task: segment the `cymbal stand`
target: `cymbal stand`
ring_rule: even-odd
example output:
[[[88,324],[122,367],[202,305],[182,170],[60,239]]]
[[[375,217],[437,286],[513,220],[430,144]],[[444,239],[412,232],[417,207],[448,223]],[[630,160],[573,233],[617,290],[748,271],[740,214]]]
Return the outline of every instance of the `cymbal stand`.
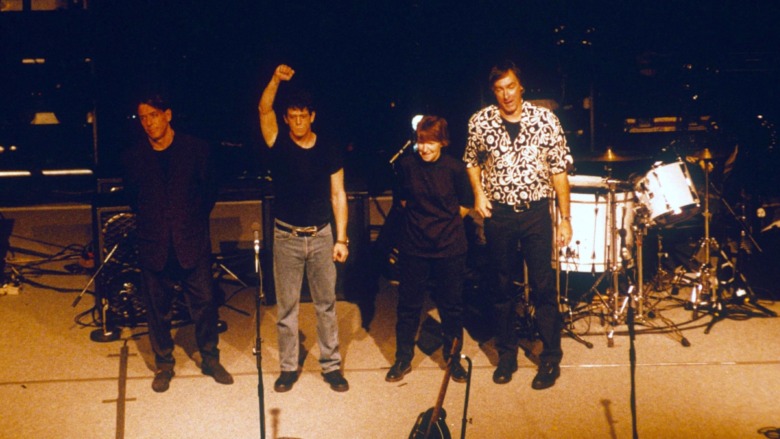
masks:
[[[653,308],[660,302],[645,307],[649,295],[645,295],[645,290],[643,276],[643,239],[646,234],[646,222],[638,221],[638,224],[632,227],[636,245],[637,271],[637,281],[636,286],[629,287],[629,294],[635,309],[633,316],[633,323],[656,329],[661,327],[652,320],[658,318],[668,327],[672,330],[673,334],[677,336],[677,341],[681,343],[685,348],[691,345],[688,339],[684,337],[678,327],[669,319]],[[656,276],[665,274],[659,257],[659,272]],[[660,234],[659,236],[659,256],[661,251]]]
[[[705,158],[700,162],[704,164],[704,180],[705,189],[703,218],[704,216],[704,236],[700,244],[703,254],[703,260],[700,265],[696,278],[691,288],[690,305],[696,317],[700,308],[707,308],[714,313],[715,317],[719,316],[722,308],[717,288],[713,288],[713,284],[717,285],[717,280],[714,275],[711,260],[712,247],[717,247],[717,243],[713,246],[714,239],[710,237],[710,229],[711,213],[709,209],[709,165],[710,159]],[[711,325],[704,332],[708,332]]]
[[[722,291],[727,288],[733,288],[732,301],[736,298],[743,303],[757,309],[762,314],[757,314],[743,308],[742,313],[747,312],[748,316],[776,317],[777,313],[759,304],[755,299],[755,294],[741,269],[741,257],[744,252],[743,247],[747,245],[748,237],[760,253],[762,251],[753,237],[744,221],[744,216],[738,216],[728,202],[721,197],[722,203],[741,227],[739,247],[736,252],[736,258],[732,264],[723,248],[719,248],[720,256],[725,262],[719,266],[725,271],[722,277],[727,277],[727,272],[731,274],[730,279],[723,280],[719,279],[720,288],[715,296],[717,306],[713,308],[713,317],[705,329],[705,335],[709,333],[714,324],[723,319],[727,318],[730,311],[723,302]]]
[[[666,283],[669,278],[670,274],[667,270],[664,269],[663,263],[664,259],[668,257],[668,253],[664,251],[663,244],[663,238],[662,233],[658,230],[657,237],[657,265],[656,272],[651,281],[656,291],[662,291],[667,287]]]

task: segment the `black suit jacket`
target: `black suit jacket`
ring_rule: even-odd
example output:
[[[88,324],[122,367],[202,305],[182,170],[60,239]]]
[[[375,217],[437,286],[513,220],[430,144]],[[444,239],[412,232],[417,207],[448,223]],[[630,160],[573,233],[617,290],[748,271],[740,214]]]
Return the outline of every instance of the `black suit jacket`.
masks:
[[[169,249],[173,249],[181,266],[186,269],[193,268],[200,258],[210,258],[211,248],[209,229],[209,215],[216,201],[217,190],[209,145],[204,141],[185,134],[176,133],[173,142],[168,149],[170,153],[169,172],[167,178],[156,152],[145,138],[133,147],[125,151],[122,156],[124,171],[124,189],[129,203],[136,214],[137,235],[139,242],[139,262],[143,267],[156,271],[163,271],[169,256]]]

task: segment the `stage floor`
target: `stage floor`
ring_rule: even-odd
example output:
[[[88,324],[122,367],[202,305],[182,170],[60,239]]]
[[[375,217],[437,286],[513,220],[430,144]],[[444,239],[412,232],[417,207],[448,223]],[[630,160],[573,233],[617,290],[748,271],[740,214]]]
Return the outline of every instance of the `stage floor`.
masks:
[[[6,288],[0,300],[0,399],[5,410],[0,420],[0,438],[260,438],[260,401],[264,404],[265,438],[407,438],[419,413],[434,405],[444,373],[441,349],[429,356],[417,350],[411,373],[398,383],[386,383],[383,378],[393,361],[396,287],[382,278],[375,300],[359,303],[341,301],[337,304],[344,372],[351,385],[347,393],[332,392],[320,376],[314,311],[310,302],[301,305],[301,328],[306,355],[300,379],[289,393],[275,393],[272,385],[279,372],[275,325],[276,306],[262,306],[260,311],[262,388],[260,392],[255,348],[255,286],[244,288],[228,279],[220,284],[229,300],[219,311],[228,328],[221,338],[222,361],[237,381],[226,387],[201,374],[191,325],[175,329],[177,372],[167,393],[152,392],[153,356],[143,327],[121,329],[121,340],[103,343],[90,341],[93,299],[89,293],[73,308],[72,304],[91,276],[77,269],[79,243],[90,237],[82,224],[90,212],[50,210],[38,220],[18,219],[11,244],[10,264],[24,269],[20,290]],[[564,336],[562,374],[555,386],[539,392],[529,387],[537,368],[521,351],[518,369],[510,383],[497,386],[491,379],[497,359],[492,340],[483,340],[474,326],[466,336],[463,351],[473,362],[465,436],[476,438],[631,438],[634,421],[638,438],[724,438],[777,437],[780,432],[777,397],[780,392],[780,344],[778,320],[761,311],[761,307],[778,313],[780,305],[763,296],[754,307],[725,303],[726,315],[705,332],[714,315],[706,311],[695,313],[684,306],[691,293],[684,288],[674,297],[667,291],[646,291],[648,301],[634,339],[635,367],[631,367],[631,341],[624,323],[617,324],[612,347],[599,315],[598,299],[579,306],[580,317],[572,327],[592,348]],[[444,404],[452,437],[461,437],[466,384],[449,384]],[[532,358],[539,345],[527,339],[524,344]]]

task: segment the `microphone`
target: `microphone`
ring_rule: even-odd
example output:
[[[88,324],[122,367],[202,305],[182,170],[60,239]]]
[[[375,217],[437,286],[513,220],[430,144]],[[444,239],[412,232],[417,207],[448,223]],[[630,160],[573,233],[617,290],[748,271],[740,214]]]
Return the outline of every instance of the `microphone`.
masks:
[[[260,225],[258,222],[254,222],[251,226],[253,233],[254,245],[254,249],[256,253],[258,253],[260,249]]]
[[[253,243],[255,256],[254,260],[255,270],[256,274],[260,272],[260,247],[261,249],[260,240],[260,224],[257,222],[253,222],[251,226],[253,233],[253,237],[254,241]]]
[[[394,156],[390,159],[389,164],[394,164],[394,163],[406,150],[411,144],[412,146],[412,139],[409,139],[401,148],[398,152],[396,152]],[[414,149],[416,150],[416,145],[415,143]]]

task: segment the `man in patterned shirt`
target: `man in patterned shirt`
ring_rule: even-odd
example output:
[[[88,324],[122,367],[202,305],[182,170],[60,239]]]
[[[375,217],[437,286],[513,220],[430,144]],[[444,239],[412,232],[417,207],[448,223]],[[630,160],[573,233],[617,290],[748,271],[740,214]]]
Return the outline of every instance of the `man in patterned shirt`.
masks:
[[[471,117],[468,125],[469,135],[464,157],[475,198],[474,208],[485,218],[485,233],[490,264],[490,295],[497,324],[496,345],[499,355],[498,365],[493,375],[493,381],[500,384],[509,382],[517,368],[518,339],[515,330],[515,302],[517,294],[511,275],[520,268],[511,264],[519,241],[527,265],[538,329],[543,346],[538,372],[532,383],[534,390],[552,387],[560,373],[562,324],[551,260],[553,241],[553,220],[550,213],[550,200],[556,194],[561,219],[556,238],[559,246],[567,245],[572,236],[569,183],[566,171],[571,158],[560,122],[552,112],[523,100],[518,68],[509,60],[491,69],[489,81],[498,104],[485,107]]]

